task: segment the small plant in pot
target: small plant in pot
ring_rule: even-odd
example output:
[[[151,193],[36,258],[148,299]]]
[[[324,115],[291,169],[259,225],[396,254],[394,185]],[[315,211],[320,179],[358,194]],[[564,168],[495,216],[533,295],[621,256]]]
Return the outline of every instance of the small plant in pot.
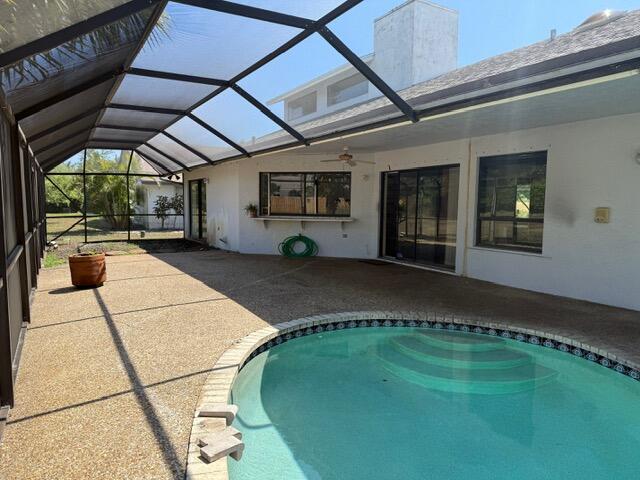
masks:
[[[101,287],[106,280],[106,271],[105,254],[96,252],[78,252],[77,254],[69,256],[69,264],[71,275],[72,284],[79,288]]]
[[[251,203],[250,203],[244,207],[245,212],[246,212],[249,217],[253,218],[257,217],[258,212],[258,208],[255,204]]]

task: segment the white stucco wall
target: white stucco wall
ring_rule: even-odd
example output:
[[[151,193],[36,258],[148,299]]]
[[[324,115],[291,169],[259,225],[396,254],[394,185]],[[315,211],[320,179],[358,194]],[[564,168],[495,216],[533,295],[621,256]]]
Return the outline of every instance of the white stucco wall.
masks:
[[[307,223],[303,230],[299,222],[269,222],[266,228],[263,222],[247,217],[241,209],[248,203],[258,203],[258,172],[263,171],[325,171],[342,170],[342,164],[319,162],[328,156],[307,156],[290,153],[248,159],[196,170],[185,175],[185,185],[190,178],[208,177],[207,197],[210,236],[215,227],[216,237],[209,242],[217,247],[247,253],[277,254],[277,243],[287,236],[302,233],[317,241],[322,256],[373,258],[378,256],[380,180],[382,171],[434,165],[460,164],[460,178],[456,270],[458,274],[522,288],[640,310],[640,167],[633,158],[640,149],[640,114],[634,114],[489,136],[371,154],[356,153],[356,159],[375,160],[375,165],[362,164],[348,170],[352,172],[352,215],[355,220],[341,228],[339,223]],[[548,150],[546,199],[543,250],[541,255],[474,247],[478,156]],[[611,224],[598,224],[593,221],[594,209],[600,206],[611,207]],[[218,241],[221,235],[227,236],[227,245]]]

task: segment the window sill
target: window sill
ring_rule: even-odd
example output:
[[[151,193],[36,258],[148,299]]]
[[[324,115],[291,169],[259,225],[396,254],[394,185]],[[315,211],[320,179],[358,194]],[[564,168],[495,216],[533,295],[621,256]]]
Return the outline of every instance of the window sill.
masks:
[[[299,222],[303,230],[306,222],[321,222],[340,223],[342,228],[344,228],[344,223],[353,223],[356,219],[352,217],[329,217],[297,216],[260,216],[258,217],[252,217],[252,220],[262,222],[265,228],[268,228],[269,221],[288,222]]]
[[[551,259],[553,257],[541,253],[537,253],[518,250],[503,249],[487,247],[477,246],[472,246],[467,249],[478,251],[496,253],[500,253],[516,255],[532,257],[537,258],[547,259]]]

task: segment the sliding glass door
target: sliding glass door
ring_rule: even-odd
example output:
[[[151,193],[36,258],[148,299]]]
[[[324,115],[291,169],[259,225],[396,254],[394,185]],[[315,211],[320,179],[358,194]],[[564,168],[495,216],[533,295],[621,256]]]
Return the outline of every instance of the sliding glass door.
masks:
[[[459,177],[459,166],[444,166],[383,173],[382,255],[400,260],[453,269],[455,264]]]
[[[189,194],[190,216],[190,238],[196,240],[205,240],[207,236],[206,198],[206,185],[203,179],[189,181]]]

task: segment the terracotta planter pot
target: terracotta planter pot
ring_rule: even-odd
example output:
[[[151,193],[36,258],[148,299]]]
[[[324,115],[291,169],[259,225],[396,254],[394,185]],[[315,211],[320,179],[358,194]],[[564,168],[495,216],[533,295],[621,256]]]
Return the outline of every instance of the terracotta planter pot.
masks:
[[[81,288],[102,286],[106,279],[106,266],[104,252],[97,254],[82,254],[74,255],[69,257],[69,262],[72,284],[77,287]]]

